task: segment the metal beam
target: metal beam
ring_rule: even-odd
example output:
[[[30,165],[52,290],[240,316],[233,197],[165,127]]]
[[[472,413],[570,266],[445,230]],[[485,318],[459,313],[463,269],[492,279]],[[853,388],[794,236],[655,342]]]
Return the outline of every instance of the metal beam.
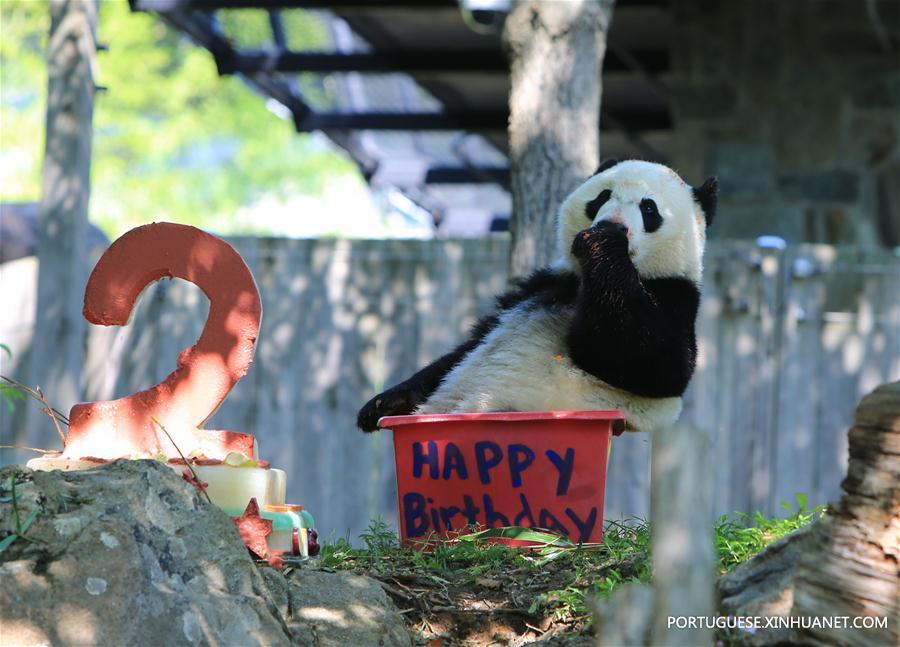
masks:
[[[481,183],[495,183],[505,186],[509,186],[509,167],[474,167],[452,166],[433,166],[426,171],[424,182],[428,184],[458,184]]]
[[[299,115],[295,113],[295,125],[301,133],[316,130],[414,130],[427,131],[458,130],[479,131],[506,130],[508,123],[507,111],[490,111],[468,110],[455,112],[415,113],[393,112],[341,113],[334,112],[320,113],[309,111]],[[671,118],[666,110],[651,110],[619,112],[603,110],[600,123],[601,130],[626,129],[631,132],[671,129],[672,124]]]
[[[447,130],[468,130],[473,131],[505,129],[507,124],[507,116],[505,112],[483,111],[469,111],[457,113],[413,113],[391,112],[349,113],[311,113],[295,117],[295,124],[298,130],[304,132],[316,130],[417,130],[424,131]]]
[[[508,73],[508,62],[501,51],[466,51],[452,52],[429,50],[393,51],[378,51],[363,53],[334,53],[263,50],[241,50],[216,59],[219,73],[224,75],[237,73],[278,72],[294,73],[307,72],[322,73],[345,72],[391,73],[400,72],[413,74],[439,72]],[[648,72],[659,73],[668,70],[669,58],[665,52],[644,52],[630,55]],[[607,52],[603,68],[606,72],[630,71],[634,63],[613,52]]]
[[[435,51],[381,52],[341,54],[335,53],[284,52],[255,50],[250,51],[235,52],[232,57],[216,61],[220,74],[267,72],[313,72],[320,73],[343,72],[374,72],[383,73],[400,72],[413,73],[441,71],[446,72],[495,72],[506,73],[509,69],[502,52],[467,52],[451,53]]]
[[[272,10],[268,11],[270,26],[272,33],[273,40],[279,51],[283,51],[287,49],[287,42],[283,22],[281,18],[281,14],[279,10]]]

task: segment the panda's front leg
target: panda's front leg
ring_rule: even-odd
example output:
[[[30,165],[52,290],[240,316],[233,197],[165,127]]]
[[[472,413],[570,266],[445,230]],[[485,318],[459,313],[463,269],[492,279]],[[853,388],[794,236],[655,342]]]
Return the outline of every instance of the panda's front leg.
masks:
[[[642,280],[631,260],[626,229],[613,223],[602,223],[577,235],[572,248],[581,265],[582,273],[575,313],[567,337],[568,350],[575,365],[611,385],[637,395],[658,398],[682,396],[694,370],[696,355],[695,322],[700,296],[697,286],[683,276]]]
[[[473,337],[449,353],[441,357],[422,369],[406,380],[370,399],[358,412],[357,425],[362,431],[369,432],[377,430],[379,418],[386,416],[409,415],[434,392],[447,374],[475,347],[488,326],[490,319],[479,321],[480,329],[477,325]]]
[[[407,415],[413,412],[417,406],[427,398],[427,394],[413,378],[395,386],[371,398],[360,410],[357,417],[357,427],[366,432],[371,432],[377,430],[377,424],[380,417],[395,415]]]
[[[626,226],[616,223],[606,221],[578,233],[572,243],[572,252],[581,264],[581,278],[574,316],[567,335],[568,350],[574,365],[614,386],[624,386],[629,381],[626,376],[647,350],[652,337],[648,332],[653,326],[652,300],[645,291],[637,271],[629,255],[629,244]]]

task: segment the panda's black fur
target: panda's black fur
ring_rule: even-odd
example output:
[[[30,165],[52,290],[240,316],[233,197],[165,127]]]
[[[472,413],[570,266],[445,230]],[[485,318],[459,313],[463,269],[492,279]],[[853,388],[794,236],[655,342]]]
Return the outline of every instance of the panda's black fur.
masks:
[[[539,269],[497,298],[495,312],[479,320],[464,343],[396,386],[372,398],[358,413],[358,426],[365,431],[376,430],[379,417],[420,412],[462,412],[469,410],[527,410],[581,408],[621,408],[633,419],[631,428],[646,429],[672,420],[680,410],[680,399],[694,371],[697,350],[694,328],[700,300],[699,269],[690,264],[668,276],[641,276],[630,255],[628,225],[597,215],[617,191],[613,175],[612,187],[593,192],[617,164],[605,163],[594,176],[568,198],[560,212],[560,239],[584,225],[569,241],[568,254],[553,266]],[[683,212],[687,208],[681,189],[709,225],[716,210],[717,186],[713,177],[697,189],[690,189],[670,169],[641,162],[624,162],[626,179],[650,172],[660,175],[662,169],[673,177],[660,176],[677,198],[673,200]],[[664,224],[653,195],[643,196],[640,190],[627,206],[641,215],[630,215],[632,223],[639,222],[644,234],[652,235]],[[511,394],[497,395],[506,370],[510,383],[519,381],[539,390],[541,381],[548,380],[540,397],[515,402],[516,384],[510,384]],[[547,369],[563,382],[585,391],[583,395],[554,394],[552,380],[543,374]],[[537,340],[515,336],[519,325],[546,338]],[[465,396],[452,390],[469,391],[484,389],[481,398],[464,403]],[[688,227],[690,214],[679,213],[680,227]],[[549,357],[551,345],[558,343],[560,353]],[[536,342],[536,350],[514,348]],[[664,204],[669,219],[673,219],[672,206]],[[451,372],[460,386],[449,385]],[[520,375],[529,368],[533,377]],[[660,273],[660,267],[646,273]]]
[[[624,232],[616,225],[603,223],[600,227],[583,232],[573,242],[573,252],[583,263],[575,316],[567,336],[568,347],[575,366],[615,387],[639,395],[652,398],[677,397],[683,394],[694,371],[696,356],[695,322],[700,300],[699,288],[686,278],[666,278],[641,280],[628,256],[628,243]]]

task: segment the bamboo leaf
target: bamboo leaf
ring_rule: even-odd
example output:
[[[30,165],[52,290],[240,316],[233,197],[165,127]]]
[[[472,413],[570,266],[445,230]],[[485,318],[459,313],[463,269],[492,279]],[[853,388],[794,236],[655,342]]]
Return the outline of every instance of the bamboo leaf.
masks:
[[[574,547],[575,545],[565,537],[548,532],[522,527],[506,527],[502,528],[493,528],[478,532],[459,536],[460,541],[472,541],[488,539],[513,539],[519,541],[525,541],[557,547]]]
[[[21,534],[24,535],[40,511],[40,508],[34,508],[26,520],[22,525]]]
[[[2,552],[7,548],[17,539],[18,535],[12,534],[0,541],[0,552]]]

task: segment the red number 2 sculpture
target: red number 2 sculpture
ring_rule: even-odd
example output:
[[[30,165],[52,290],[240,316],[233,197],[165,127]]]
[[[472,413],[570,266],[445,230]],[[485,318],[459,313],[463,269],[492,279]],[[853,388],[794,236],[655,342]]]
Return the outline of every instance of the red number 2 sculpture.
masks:
[[[234,450],[254,458],[254,437],[247,434],[202,429],[203,425],[247,371],[252,359],[262,313],[260,296],[252,274],[238,253],[227,242],[193,227],[169,223],[154,223],[128,231],[108,248],[95,267],[85,288],[84,317],[93,324],[106,325],[127,325],[138,295],[151,283],[165,277],[178,277],[201,287],[210,302],[209,315],[197,343],[180,354],[175,371],[156,386],[123,398],[103,402],[75,404],[70,413],[70,425],[63,457],[70,458],[96,457],[105,459],[162,454],[171,459],[179,456],[177,449],[152,419],[160,420],[184,455],[198,451],[210,459],[221,459]]]

